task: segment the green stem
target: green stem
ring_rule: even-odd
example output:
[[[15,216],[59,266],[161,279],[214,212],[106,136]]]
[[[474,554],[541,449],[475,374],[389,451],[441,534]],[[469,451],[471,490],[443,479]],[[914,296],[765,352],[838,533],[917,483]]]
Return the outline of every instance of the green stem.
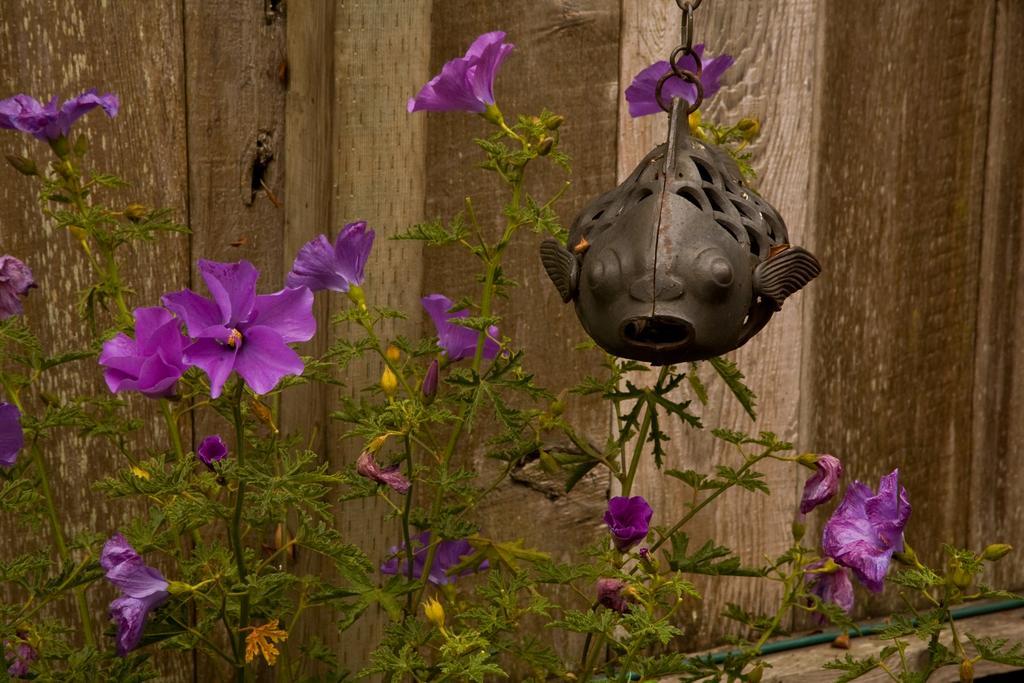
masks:
[[[47,505],[47,511],[55,544],[62,562],[67,564],[70,560],[70,555],[56,509],[56,505],[49,479],[48,471],[37,442],[33,440],[30,450],[32,456],[36,464],[40,480],[40,487]],[[90,612],[83,587],[78,587],[73,590],[86,642],[90,646],[95,648],[96,644]]]
[[[245,592],[241,595],[238,629],[236,634],[232,634],[238,641],[236,652],[244,652],[244,636],[241,629],[247,626],[249,619],[249,594],[247,584],[247,574],[241,532],[241,520],[244,503],[245,483],[240,473],[231,530],[231,536],[239,582],[243,587]],[[242,413],[242,403],[244,392],[244,384],[239,381],[233,408],[233,416],[236,432],[236,454],[237,466],[240,472],[244,464],[245,452],[245,431]],[[240,683],[245,681],[245,663],[238,662],[236,680]]]
[[[411,541],[410,525],[409,521],[414,490],[413,485],[413,463],[410,439],[408,433],[404,439],[407,478],[410,484],[409,488],[406,492],[404,506],[402,514],[402,529],[407,565],[407,577],[410,582],[413,580],[414,556]],[[406,595],[406,614],[411,614],[414,608],[412,591]]]
[[[180,433],[178,427],[177,421],[173,413],[170,402],[164,398],[161,402],[163,413],[171,439],[172,446],[178,461],[181,462],[184,458],[184,451]]]

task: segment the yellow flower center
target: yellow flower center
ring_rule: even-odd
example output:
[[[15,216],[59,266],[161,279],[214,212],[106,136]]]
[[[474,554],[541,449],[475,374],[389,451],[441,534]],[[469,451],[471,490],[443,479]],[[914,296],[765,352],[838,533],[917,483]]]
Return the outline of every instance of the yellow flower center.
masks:
[[[242,340],[242,335],[240,331],[234,328],[233,327],[230,331],[226,342],[229,347],[235,348]]]

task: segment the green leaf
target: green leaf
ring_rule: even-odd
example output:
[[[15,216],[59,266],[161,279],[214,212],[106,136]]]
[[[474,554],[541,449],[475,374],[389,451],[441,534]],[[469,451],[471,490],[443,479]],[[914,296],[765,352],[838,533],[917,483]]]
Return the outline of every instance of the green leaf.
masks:
[[[755,408],[756,402],[756,396],[743,382],[744,376],[734,362],[724,357],[715,357],[709,361],[720,377],[752,420],[756,418]]]

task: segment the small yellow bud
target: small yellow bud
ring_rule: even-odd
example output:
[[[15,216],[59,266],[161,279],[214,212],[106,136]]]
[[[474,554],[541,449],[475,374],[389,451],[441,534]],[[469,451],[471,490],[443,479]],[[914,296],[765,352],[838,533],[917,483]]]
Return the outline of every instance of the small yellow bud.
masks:
[[[794,541],[798,543],[802,540],[806,532],[806,527],[805,516],[798,512],[793,519],[791,526],[791,531]]]
[[[145,206],[137,203],[133,203],[124,208],[124,216],[129,220],[133,222],[137,222],[146,217],[149,212]]]
[[[443,607],[440,602],[435,599],[431,598],[423,603],[423,608],[426,619],[440,628],[444,629],[445,621],[445,612]]]
[[[1012,551],[1012,545],[998,543],[996,544],[991,544],[985,548],[982,554],[982,559],[989,561],[998,561]]]
[[[952,585],[961,590],[966,590],[971,585],[973,578],[970,572],[966,571],[961,566],[956,566],[950,573],[948,579]]]
[[[690,130],[692,134],[699,137],[699,131],[702,121],[702,117],[700,111],[694,111],[688,115],[688,122]]]
[[[561,469],[557,460],[548,452],[540,448],[539,455],[539,461],[542,469],[549,474],[557,474]]]
[[[387,360],[393,363],[399,361],[401,357],[401,353],[399,348],[393,344],[389,344],[385,352],[385,356]]]
[[[133,475],[140,479],[147,480],[147,481],[151,479],[150,473],[144,469],[140,467],[134,465],[130,468]]]
[[[751,683],[760,683],[763,677],[764,666],[759,662],[751,671],[747,673],[745,680]]]
[[[760,132],[760,121],[755,118],[742,118],[737,124],[736,128],[743,133],[748,140],[757,136]]]
[[[554,115],[547,119],[545,126],[550,130],[557,130],[561,125],[564,121],[564,117],[560,115]]]
[[[365,450],[368,452],[373,453],[380,449],[386,441],[389,435],[388,434],[384,434],[374,438],[374,439],[370,441]]]
[[[959,681],[962,683],[972,683],[974,680],[974,671],[973,662],[969,659],[962,659],[959,669]]]
[[[68,225],[67,228],[74,238],[78,239],[79,241],[84,242],[87,236],[86,231],[82,228],[78,226],[74,225]]]
[[[396,375],[391,371],[390,367],[385,366],[380,382],[380,387],[387,397],[393,397],[397,390],[398,386],[398,381]]]

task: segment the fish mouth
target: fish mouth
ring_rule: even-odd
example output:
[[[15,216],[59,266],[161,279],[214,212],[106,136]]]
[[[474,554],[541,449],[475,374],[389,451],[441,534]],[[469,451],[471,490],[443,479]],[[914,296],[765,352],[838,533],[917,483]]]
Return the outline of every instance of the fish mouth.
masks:
[[[620,325],[620,337],[631,346],[658,352],[667,352],[684,348],[693,339],[693,326],[685,320],[677,317],[660,315],[629,318]]]

